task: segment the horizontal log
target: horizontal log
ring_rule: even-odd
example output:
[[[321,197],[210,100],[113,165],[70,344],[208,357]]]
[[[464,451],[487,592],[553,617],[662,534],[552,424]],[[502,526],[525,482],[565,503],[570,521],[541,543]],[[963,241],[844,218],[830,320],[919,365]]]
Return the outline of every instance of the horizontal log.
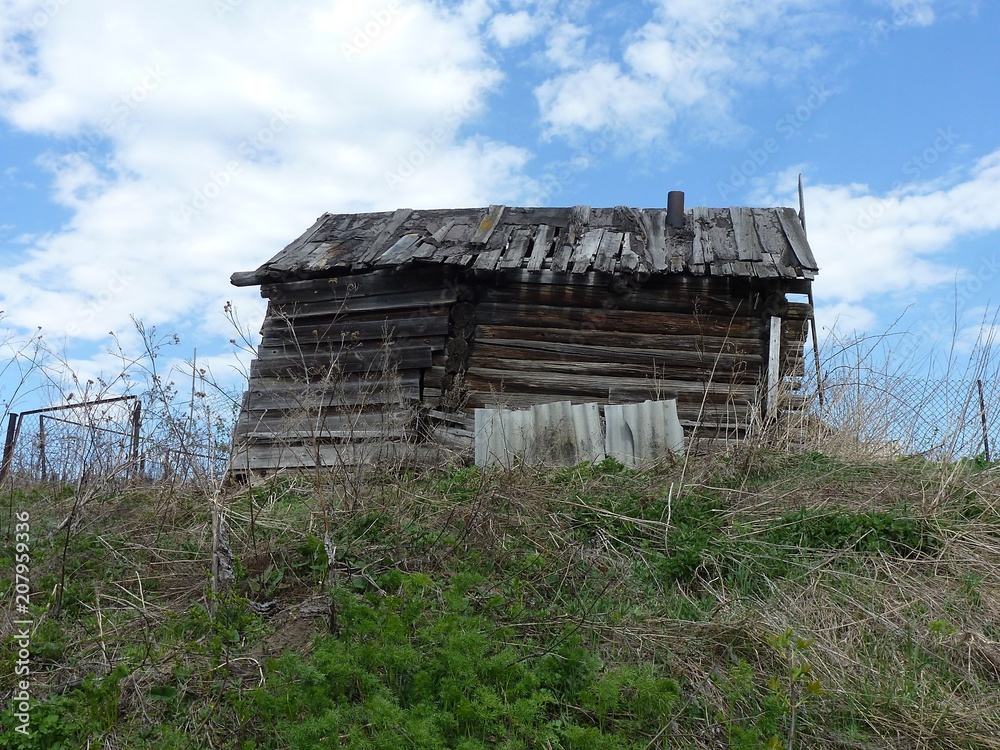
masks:
[[[347,443],[312,446],[249,446],[236,452],[231,463],[232,471],[237,473],[274,471],[282,469],[311,469],[315,467],[318,451],[320,467],[334,468],[344,466],[377,465],[424,465],[439,466],[450,461],[455,454],[443,446],[430,443],[416,443],[377,441],[368,443]]]
[[[603,331],[613,331],[625,333],[729,337],[735,340],[762,339],[765,327],[757,314],[722,315],[694,314],[690,312],[641,311],[616,308],[600,309],[498,302],[487,302],[477,305],[477,320],[480,326],[501,325],[522,326],[529,322],[533,327]]]
[[[349,297],[340,301],[330,301],[269,303],[267,315],[271,317],[280,317],[297,320],[305,318],[335,316],[353,312],[397,310],[408,309],[420,310],[424,314],[443,305],[448,306],[457,300],[456,290],[442,288],[431,290],[373,296]]]
[[[432,350],[427,346],[412,347],[394,347],[389,350],[367,351],[344,351],[335,356],[325,355],[321,353],[292,356],[280,356],[276,354],[269,354],[264,358],[251,361],[250,377],[285,377],[300,378],[306,376],[335,376],[345,373],[375,373],[393,368],[406,369],[417,369],[430,367]]]
[[[579,375],[571,378],[563,374],[509,371],[481,367],[466,373],[466,381],[471,388],[488,393],[491,388],[501,393],[564,393],[568,395],[597,395],[597,401],[602,397],[598,394],[607,394],[616,390],[633,391],[637,394],[649,394],[651,385],[649,379]],[[724,398],[731,396],[752,398],[755,392],[755,386],[712,382],[705,384],[695,382],[666,379],[657,384],[662,391],[679,394],[708,394]]]
[[[252,434],[272,434],[277,439],[283,434],[311,437],[320,437],[342,434],[386,432],[388,434],[406,430],[414,426],[417,412],[404,408],[378,412],[364,411],[352,413],[325,413],[319,408],[302,408],[294,411],[264,410],[244,411],[237,421],[234,431],[234,441]]]
[[[659,285],[655,289],[651,284],[620,294],[614,294],[611,290],[593,286],[517,285],[484,290],[482,300],[486,302],[512,303],[580,308],[621,309],[647,311],[680,312],[692,313],[696,310],[709,314],[721,314],[732,315],[743,309],[748,315],[752,310],[748,300],[741,300],[721,295],[710,295],[703,292],[682,287],[669,288]]]
[[[623,347],[634,349],[667,350],[716,353],[722,351],[733,353],[746,352],[761,356],[763,341],[759,338],[732,338],[695,334],[684,335],[653,333],[632,333],[613,330],[597,330],[585,328],[557,328],[522,325],[479,325],[476,332],[476,341],[505,340],[541,341],[598,346]]]
[[[305,409],[311,413],[319,408],[379,406],[419,400],[420,388],[420,372],[401,372],[398,377],[360,377],[354,374],[331,380],[306,382],[289,378],[252,378],[244,398],[244,409],[248,411],[278,410],[295,412]]]
[[[360,274],[335,276],[330,278],[262,285],[261,296],[277,302],[293,302],[329,301],[444,288],[445,284],[445,267],[433,265],[403,270],[389,270]]]
[[[359,360],[370,361],[377,361],[379,357],[414,350],[444,351],[449,340],[443,335],[438,336],[406,339],[397,342],[386,342],[375,340],[342,343],[321,341],[312,343],[298,342],[288,342],[272,346],[260,346],[257,351],[257,360],[264,361],[285,358],[296,360],[305,360],[316,358],[336,362]]]
[[[664,378],[697,382],[708,379],[711,367],[679,365],[675,362],[658,362],[656,367],[616,362],[570,360],[556,361],[547,358],[542,352],[538,359],[523,358],[517,359],[504,358],[504,354],[488,346],[481,350],[479,353],[469,359],[468,366],[469,372],[476,373],[479,368],[492,368],[500,370],[534,372],[561,373],[570,378],[576,375],[586,375],[599,376],[604,375],[646,379],[653,383]],[[716,367],[713,379],[718,381],[756,384],[760,377],[760,366],[735,370]]]
[[[759,354],[717,354],[686,351],[646,349],[612,346],[600,346],[565,343],[557,341],[524,341],[496,339],[487,341],[477,341],[473,346],[473,356],[480,361],[491,358],[499,358],[507,360],[539,360],[569,362],[590,362],[628,364],[652,370],[654,365],[661,368],[681,367],[697,368],[706,379],[712,370],[728,372],[741,369],[755,371],[760,369],[762,358]]]
[[[300,321],[279,319],[267,319],[262,330],[262,346],[271,346],[291,342],[299,343],[378,341],[390,340],[398,343],[408,339],[447,335],[450,323],[446,314],[437,315],[386,317],[378,320],[358,321],[346,316],[333,320],[321,322],[312,318]]]

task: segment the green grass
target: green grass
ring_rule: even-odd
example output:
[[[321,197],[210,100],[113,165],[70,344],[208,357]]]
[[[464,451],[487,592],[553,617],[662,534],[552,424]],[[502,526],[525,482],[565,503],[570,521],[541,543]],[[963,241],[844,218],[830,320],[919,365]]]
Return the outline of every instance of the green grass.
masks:
[[[609,462],[543,472],[484,473],[472,467],[369,477],[361,494],[344,495],[345,482],[319,488],[290,478],[234,493],[227,501],[237,577],[233,590],[208,598],[209,507],[205,497],[138,490],[91,499],[68,541],[61,614],[53,616],[65,534],[46,536],[64,518],[75,497],[60,488],[34,488],[11,496],[14,509],[30,507],[32,519],[32,735],[19,735],[11,710],[0,712],[0,746],[23,749],[97,746],[139,748],[770,748],[912,747],[989,748],[1000,746],[1000,650],[994,613],[1000,611],[998,475],[994,467],[912,461],[856,464],[832,457],[748,451],[705,461],[681,483],[679,466],[640,473]],[[0,647],[0,692],[13,691],[14,643]],[[0,548],[0,595],[12,598],[14,549]],[[327,528],[337,559],[329,561],[323,539]]]

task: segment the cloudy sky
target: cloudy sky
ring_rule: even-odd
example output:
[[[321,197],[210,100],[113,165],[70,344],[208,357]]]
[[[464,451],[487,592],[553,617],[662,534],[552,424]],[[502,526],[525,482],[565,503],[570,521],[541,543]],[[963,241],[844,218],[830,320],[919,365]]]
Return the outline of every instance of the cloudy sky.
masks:
[[[222,358],[234,334],[221,311],[230,299],[251,328],[258,327],[264,307],[254,291],[229,287],[230,273],[254,268],[307,228],[320,213],[505,204],[663,207],[669,189],[685,190],[688,205],[796,205],[795,175],[804,173],[809,236],[822,269],[815,289],[822,325],[877,332],[914,310],[921,335],[975,328],[985,309],[1000,299],[1000,3],[972,0],[659,0],[625,3],[572,0],[432,2],[424,0],[173,0],[169,3],[66,0],[0,0],[0,325],[22,334],[38,327],[75,362],[101,363],[115,331],[127,347],[136,345],[130,317],[178,334],[186,350]]]

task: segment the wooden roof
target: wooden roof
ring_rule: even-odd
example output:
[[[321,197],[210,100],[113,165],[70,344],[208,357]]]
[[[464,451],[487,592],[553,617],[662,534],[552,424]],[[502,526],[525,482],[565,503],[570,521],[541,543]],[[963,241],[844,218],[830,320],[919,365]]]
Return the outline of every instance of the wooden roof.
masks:
[[[239,287],[363,272],[418,263],[449,264],[479,270],[521,269],[579,274],[590,272],[691,273],[697,275],[733,276],[781,279],[812,279],[819,270],[797,215],[791,208],[694,208],[686,211],[684,227],[667,227],[665,209],[601,208],[525,208],[498,206],[483,208],[421,211],[401,208],[393,212],[353,214],[324,214],[302,235],[255,271],[233,273],[232,283]]]

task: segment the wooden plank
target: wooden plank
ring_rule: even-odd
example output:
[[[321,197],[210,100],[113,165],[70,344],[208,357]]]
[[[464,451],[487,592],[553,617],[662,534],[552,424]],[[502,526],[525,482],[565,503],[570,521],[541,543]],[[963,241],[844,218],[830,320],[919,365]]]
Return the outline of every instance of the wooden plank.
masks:
[[[770,332],[768,352],[767,377],[767,408],[769,417],[774,417],[777,411],[778,397],[778,388],[780,381],[781,322],[781,317],[771,316],[770,321]]]
[[[813,271],[818,270],[818,265],[810,247],[803,228],[794,210],[789,208],[778,208],[776,214],[789,242],[794,257],[799,267]]]
[[[500,261],[498,267],[503,268],[512,268],[519,267],[528,251],[531,243],[532,230],[524,228],[519,228],[513,231],[509,244]]]
[[[617,324],[617,316],[613,316],[602,329],[590,326],[586,328],[561,328],[518,325],[497,325],[481,324],[477,327],[476,338],[477,343],[489,343],[494,340],[540,341],[601,346],[614,346],[637,350],[655,349],[706,353],[710,358],[719,350],[733,354],[744,353],[748,355],[756,353],[758,363],[763,346],[759,337],[736,338],[732,337],[716,337],[702,332],[681,334],[649,333],[644,329],[640,332],[628,332],[620,330]],[[689,323],[686,328],[689,332],[697,330],[697,326]]]
[[[692,211],[692,225],[694,234],[690,267],[694,274],[703,274],[713,261],[711,243],[707,234],[707,226],[704,207],[695,207]]]
[[[488,245],[484,246],[472,246],[471,250],[477,253],[475,260],[472,264],[472,267],[478,270],[494,270],[499,260],[503,253],[508,240],[514,228],[508,227],[505,231],[500,234],[495,236],[495,240]],[[467,253],[470,248],[466,248]],[[454,262],[458,263],[459,259]]]
[[[477,368],[466,373],[466,382],[471,388],[488,392],[492,386],[504,394],[541,392],[548,393],[563,393],[567,395],[581,395],[608,394],[611,388],[629,388],[638,393],[649,394],[652,383],[646,378],[631,378],[581,375],[575,378],[568,378],[561,373],[520,372],[489,368]],[[706,384],[682,380],[664,379],[655,384],[663,390],[668,390],[678,393],[703,395],[706,391],[718,397],[752,398],[756,391],[756,386],[714,382]]]
[[[747,308],[746,314],[734,316],[730,315],[703,313],[695,317],[682,304],[675,310],[644,311],[632,309],[609,309],[598,306],[594,308],[509,302],[482,302],[477,305],[477,320],[480,326],[493,325],[522,325],[528,319],[535,328],[577,329],[583,335],[585,331],[611,331],[642,334],[654,331],[665,334],[696,335],[722,337],[731,337],[735,340],[759,338],[763,336],[763,322]]]
[[[277,302],[294,301],[334,300],[349,297],[369,296],[439,288],[445,283],[443,269],[431,266],[424,268],[412,268],[405,271],[386,269],[351,275],[347,274],[328,278],[262,285],[261,296]]]
[[[397,342],[408,339],[447,335],[449,327],[448,315],[442,310],[436,315],[426,315],[417,317],[407,316],[397,319],[386,316],[382,319],[356,321],[343,317],[330,322],[318,323],[313,319],[298,325],[293,321],[287,321],[270,319],[266,321],[262,333],[261,346],[265,347],[288,343],[314,344],[318,342],[356,342],[382,340],[387,337]]]
[[[375,266],[382,266],[403,265],[410,257],[412,252],[423,237],[418,232],[404,235],[375,261]]]
[[[731,220],[733,224],[733,233],[736,245],[737,257],[740,261],[751,262],[760,262],[762,250],[750,209],[743,207],[731,207],[729,211]]]
[[[341,315],[350,312],[430,308],[455,302],[457,298],[455,290],[445,288],[422,291],[359,297],[351,297],[341,300],[310,302],[271,303],[268,315],[295,319],[322,316]]]
[[[621,254],[621,266],[623,271],[636,271],[639,267],[640,251],[637,251],[635,238],[633,234],[629,232],[624,234],[623,243]]]
[[[600,244],[594,263],[594,270],[600,272],[613,273],[617,264],[623,241],[624,233],[611,231],[605,231]]]
[[[526,359],[520,357],[521,352],[500,347],[483,347],[482,352],[469,358],[469,372],[477,372],[482,368],[533,373],[559,373],[572,380],[579,376],[592,376],[641,377],[651,380],[666,378],[696,382],[704,381],[713,368],[713,361],[679,363],[675,357],[669,361],[649,360],[640,363],[632,362],[606,362],[599,358],[574,360]],[[760,380],[760,368],[745,368],[720,367],[715,370],[713,378],[716,382],[756,385]],[[695,358],[691,353],[684,353],[685,357]],[[541,357],[546,355],[534,353]]]
[[[530,255],[527,265],[528,272],[535,272],[541,270],[545,261],[548,256],[553,234],[553,228],[547,224],[542,224],[538,226]]]
[[[536,364],[541,361],[577,364],[586,362],[599,363],[613,363],[663,367],[695,368],[705,373],[715,369],[721,372],[729,372],[739,368],[760,370],[761,356],[747,354],[735,355],[661,349],[640,350],[624,347],[537,341],[509,340],[476,341],[473,350],[476,362],[482,364],[501,359],[508,360],[519,359]]]
[[[470,240],[470,244],[475,245],[485,245],[490,239],[494,232],[500,224],[505,209],[505,205],[490,205],[486,211],[475,232]]]
[[[432,362],[432,349],[426,346],[400,347],[396,346],[387,351],[370,352],[344,351],[334,357],[317,354],[297,356],[271,356],[251,361],[250,376],[256,378],[279,378],[288,377],[304,379],[308,377],[327,377],[345,373],[377,373],[391,368],[416,369],[430,367]]]
[[[405,381],[397,385],[383,385],[373,384],[364,388],[352,387],[351,381],[337,382],[323,385],[298,383],[288,380],[281,381],[287,386],[283,389],[256,384],[246,393],[246,403],[249,408],[257,410],[282,410],[292,412],[325,408],[389,405],[397,404],[401,401],[416,401],[420,395],[419,374],[413,374],[411,382]],[[272,382],[272,378],[267,380],[259,382]]]
[[[274,270],[282,271],[293,269],[301,259],[297,253],[308,244],[331,216],[329,213],[324,213],[302,234],[283,248],[267,265]]]
[[[358,262],[361,265],[368,265],[380,256],[388,243],[412,213],[412,209],[400,208],[395,211],[373,240],[370,246]]]
[[[798,274],[795,269],[785,263],[782,259],[783,254],[790,253],[790,246],[777,214],[773,210],[753,209],[752,212],[765,259],[764,263],[775,269],[778,275],[785,278],[797,278]]]
[[[695,308],[708,314],[735,313],[743,307],[749,308],[748,302],[726,296],[687,292],[683,287],[662,285],[650,283],[642,287],[629,290],[622,294],[612,294],[610,290],[596,287],[567,287],[518,285],[502,288],[484,289],[481,298],[485,302],[522,303],[537,305],[580,307],[600,307],[606,309],[615,309],[693,313]]]
[[[664,271],[668,266],[665,231],[666,211],[658,209],[645,209],[639,212],[639,216],[646,239],[646,255],[649,260],[649,264],[654,271]]]
[[[440,465],[448,461],[452,454],[445,448],[432,444],[401,442],[375,441],[367,443],[349,443],[314,446],[250,446],[234,459],[233,464],[236,471],[264,472],[282,470],[308,470],[315,468],[317,452],[320,467],[334,468],[341,466],[376,465]]]
[[[578,243],[570,260],[572,264],[571,272],[575,274],[582,274],[587,272],[595,255],[597,254],[605,230],[598,229],[586,232]]]

